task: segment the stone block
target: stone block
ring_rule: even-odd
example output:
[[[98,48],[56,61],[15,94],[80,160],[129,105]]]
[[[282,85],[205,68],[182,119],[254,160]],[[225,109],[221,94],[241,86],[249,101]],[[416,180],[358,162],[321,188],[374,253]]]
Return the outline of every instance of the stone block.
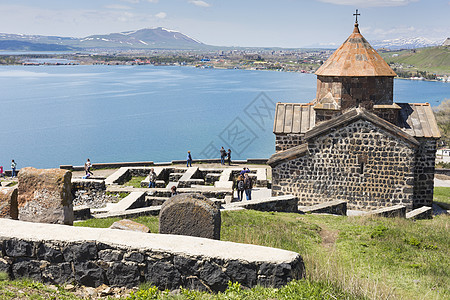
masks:
[[[91,179],[72,179],[71,181],[72,185],[72,189],[76,191],[77,190],[87,190],[102,191],[106,189],[105,181],[103,180],[95,179],[89,178]]]
[[[145,280],[150,283],[163,289],[172,289],[179,288],[181,284],[181,275],[177,269],[171,264],[167,262],[157,261],[153,263],[149,263],[146,272],[145,276]]]
[[[79,244],[75,244],[67,246],[63,251],[63,256],[65,261],[72,262],[82,262],[92,260],[96,260],[98,255],[98,252],[97,247],[95,242],[85,242],[87,243]]]
[[[111,218],[133,218],[141,216],[146,216],[150,215],[154,216],[159,215],[161,207],[162,206],[153,206],[151,207],[145,207],[141,208],[131,209],[124,211],[110,212],[98,214],[94,216],[94,217],[98,219]]]
[[[221,220],[220,211],[212,201],[199,194],[179,194],[169,199],[161,206],[161,210],[159,216],[159,231],[163,234],[172,234],[194,236],[220,240],[220,232]]]
[[[346,216],[347,214],[347,203],[346,201],[338,200],[334,200],[336,201],[331,201],[315,205],[309,206],[303,206],[298,208],[300,212],[307,213],[322,213],[340,215]]]
[[[32,257],[34,248],[34,246],[32,242],[15,239],[11,239],[4,241],[4,245],[5,251],[6,256],[17,258],[22,257]]]
[[[127,196],[118,202],[110,211],[111,212],[124,211],[129,209],[138,208],[144,206],[146,193],[147,192],[132,192]]]
[[[0,187],[0,218],[5,218],[18,219],[18,192],[16,187]]]
[[[63,258],[62,251],[58,248],[47,245],[47,244],[42,243],[38,246],[37,251],[37,258],[41,260],[45,260],[51,263],[61,263],[63,262]]]
[[[21,278],[27,278],[32,279],[38,281],[42,280],[40,267],[41,263],[40,262],[36,260],[26,259],[22,259],[15,262],[12,266],[12,272],[14,279]]]
[[[254,210],[265,211],[291,212],[298,212],[298,198],[289,194],[284,196],[280,196],[272,197],[264,199],[254,199],[249,201],[247,200],[235,202],[228,204],[223,205],[224,209],[229,210],[234,210],[240,208],[250,209]]]
[[[74,215],[74,219],[77,220],[86,220],[92,218],[91,212],[89,207],[85,205],[81,205],[79,206],[75,206],[73,209]]]
[[[375,210],[369,212],[368,215],[374,216],[387,217],[398,217],[405,218],[406,216],[406,207],[402,205],[394,205],[396,206],[387,207]]]
[[[65,283],[72,282],[74,278],[73,277],[71,263],[69,263],[65,262],[65,263],[56,264],[54,265],[50,265],[46,268],[42,270],[42,278],[43,282],[52,284],[56,284],[61,285]]]
[[[227,288],[227,284],[230,280],[229,276],[227,275],[221,267],[214,263],[206,261],[200,271],[200,279],[204,281],[211,289],[215,291],[219,291],[223,292]]]
[[[146,226],[142,224],[126,219],[123,219],[113,223],[109,228],[111,229],[128,230],[141,232],[148,233],[150,232],[150,229]]]
[[[71,188],[71,172],[59,169],[37,169],[29,167],[27,168],[22,168],[18,178],[19,182],[18,187],[18,201],[19,219],[24,221],[46,223],[51,223],[72,225],[74,218]]]
[[[105,283],[105,272],[101,267],[90,261],[80,262],[74,263],[74,275],[76,281],[83,285],[91,287],[97,287]]]
[[[406,218],[409,219],[432,219],[433,215],[433,211],[432,207],[424,206],[406,213]]]
[[[116,262],[111,264],[109,268],[106,271],[106,277],[108,281],[110,286],[125,286],[129,288],[134,286],[138,286],[140,282],[140,275],[139,268],[138,264],[129,262],[123,263]]]

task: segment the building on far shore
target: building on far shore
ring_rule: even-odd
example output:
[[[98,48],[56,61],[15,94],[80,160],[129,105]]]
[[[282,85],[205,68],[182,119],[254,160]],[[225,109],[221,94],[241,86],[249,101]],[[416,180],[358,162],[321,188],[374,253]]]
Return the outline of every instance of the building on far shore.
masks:
[[[403,204],[409,210],[424,206],[431,206],[433,201],[434,171],[437,141],[441,137],[431,106],[427,103],[393,103],[393,89],[395,73],[360,33],[357,21],[352,34],[317,71],[317,90],[316,97],[311,103],[277,103],[274,124],[274,133],[276,137],[276,153],[272,155],[268,162],[272,169],[272,196],[291,194],[298,196],[300,205],[312,205],[334,200],[346,200],[349,209],[370,210],[399,204]]]

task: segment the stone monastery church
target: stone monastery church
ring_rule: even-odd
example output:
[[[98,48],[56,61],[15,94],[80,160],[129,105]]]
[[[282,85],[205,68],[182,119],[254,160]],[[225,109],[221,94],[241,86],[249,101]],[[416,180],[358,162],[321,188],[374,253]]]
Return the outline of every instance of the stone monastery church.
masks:
[[[361,34],[356,20],[353,32],[348,38],[316,72],[317,78],[317,88],[316,99],[309,103],[277,103],[273,130],[276,137],[276,153],[272,155],[268,162],[272,169],[272,194],[276,196],[290,194],[298,196],[300,205],[312,205],[335,200],[345,200],[349,209],[370,210],[400,204],[405,205],[408,211],[423,206],[431,206],[433,198],[435,160],[437,141],[441,136],[432,110],[428,103],[393,103],[393,86],[395,73]]]

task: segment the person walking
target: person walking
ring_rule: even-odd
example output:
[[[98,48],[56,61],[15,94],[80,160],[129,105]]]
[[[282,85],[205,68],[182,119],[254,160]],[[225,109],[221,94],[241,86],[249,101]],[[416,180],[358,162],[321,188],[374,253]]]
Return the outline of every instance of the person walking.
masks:
[[[86,177],[89,177],[90,175],[94,175],[92,171],[90,170],[92,166],[92,165],[89,158],[88,158],[84,166],[86,175]]]
[[[244,177],[241,175],[239,175],[237,181],[236,181],[238,197],[238,201],[243,201],[243,195],[245,188],[244,181]]]
[[[220,150],[221,164],[224,165],[225,163],[225,158],[227,154],[226,155],[226,151],[223,146],[222,146]]]
[[[17,164],[14,160],[14,158],[11,163],[11,168],[12,172],[11,177],[12,178],[16,176],[16,170]]]
[[[249,168],[244,167],[243,170],[240,171],[240,174],[244,176],[244,174],[249,173],[250,173],[250,172]]]
[[[227,160],[229,167],[231,164],[231,149],[228,149],[227,154]]]
[[[245,173],[244,178],[244,184],[245,192],[247,200],[251,200],[252,183],[252,180],[248,173]]]
[[[147,187],[152,188],[156,188],[156,183],[157,175],[154,170],[153,168],[150,169],[149,178],[149,186]]]
[[[178,193],[177,192],[177,188],[174,184],[171,188],[171,197],[177,195]]]
[[[188,151],[187,158],[187,167],[192,167],[192,157],[190,151]]]

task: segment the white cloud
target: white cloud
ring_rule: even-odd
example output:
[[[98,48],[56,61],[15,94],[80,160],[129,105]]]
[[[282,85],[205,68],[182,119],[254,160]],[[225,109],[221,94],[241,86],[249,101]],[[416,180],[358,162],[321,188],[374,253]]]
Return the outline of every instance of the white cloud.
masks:
[[[397,6],[402,6],[407,5],[411,3],[419,1],[420,0],[318,0],[318,1],[339,5],[349,5],[353,6],[370,7],[376,7]]]
[[[0,4],[0,10],[2,14],[0,21],[1,32],[12,33],[65,36],[80,37],[96,34],[105,34],[113,32],[119,32],[155,26],[162,20],[154,15],[150,15],[144,11],[132,12],[128,10],[104,9],[82,9],[78,10],[74,9],[50,9],[17,5],[4,5]],[[19,18],[22,22],[16,22]]]
[[[158,0],[147,0],[147,2],[153,3],[157,3],[160,1]]]
[[[106,5],[105,8],[112,9],[124,10],[128,10],[133,9],[129,6],[116,4],[112,4],[110,5]]]
[[[135,4],[140,2],[140,0],[119,0],[121,1],[130,3]]]
[[[197,6],[204,7],[209,7],[212,5],[206,2],[201,0],[189,0],[189,3],[193,4]]]
[[[163,19],[166,18],[167,14],[164,12],[160,12],[156,14],[155,17],[159,19]]]

